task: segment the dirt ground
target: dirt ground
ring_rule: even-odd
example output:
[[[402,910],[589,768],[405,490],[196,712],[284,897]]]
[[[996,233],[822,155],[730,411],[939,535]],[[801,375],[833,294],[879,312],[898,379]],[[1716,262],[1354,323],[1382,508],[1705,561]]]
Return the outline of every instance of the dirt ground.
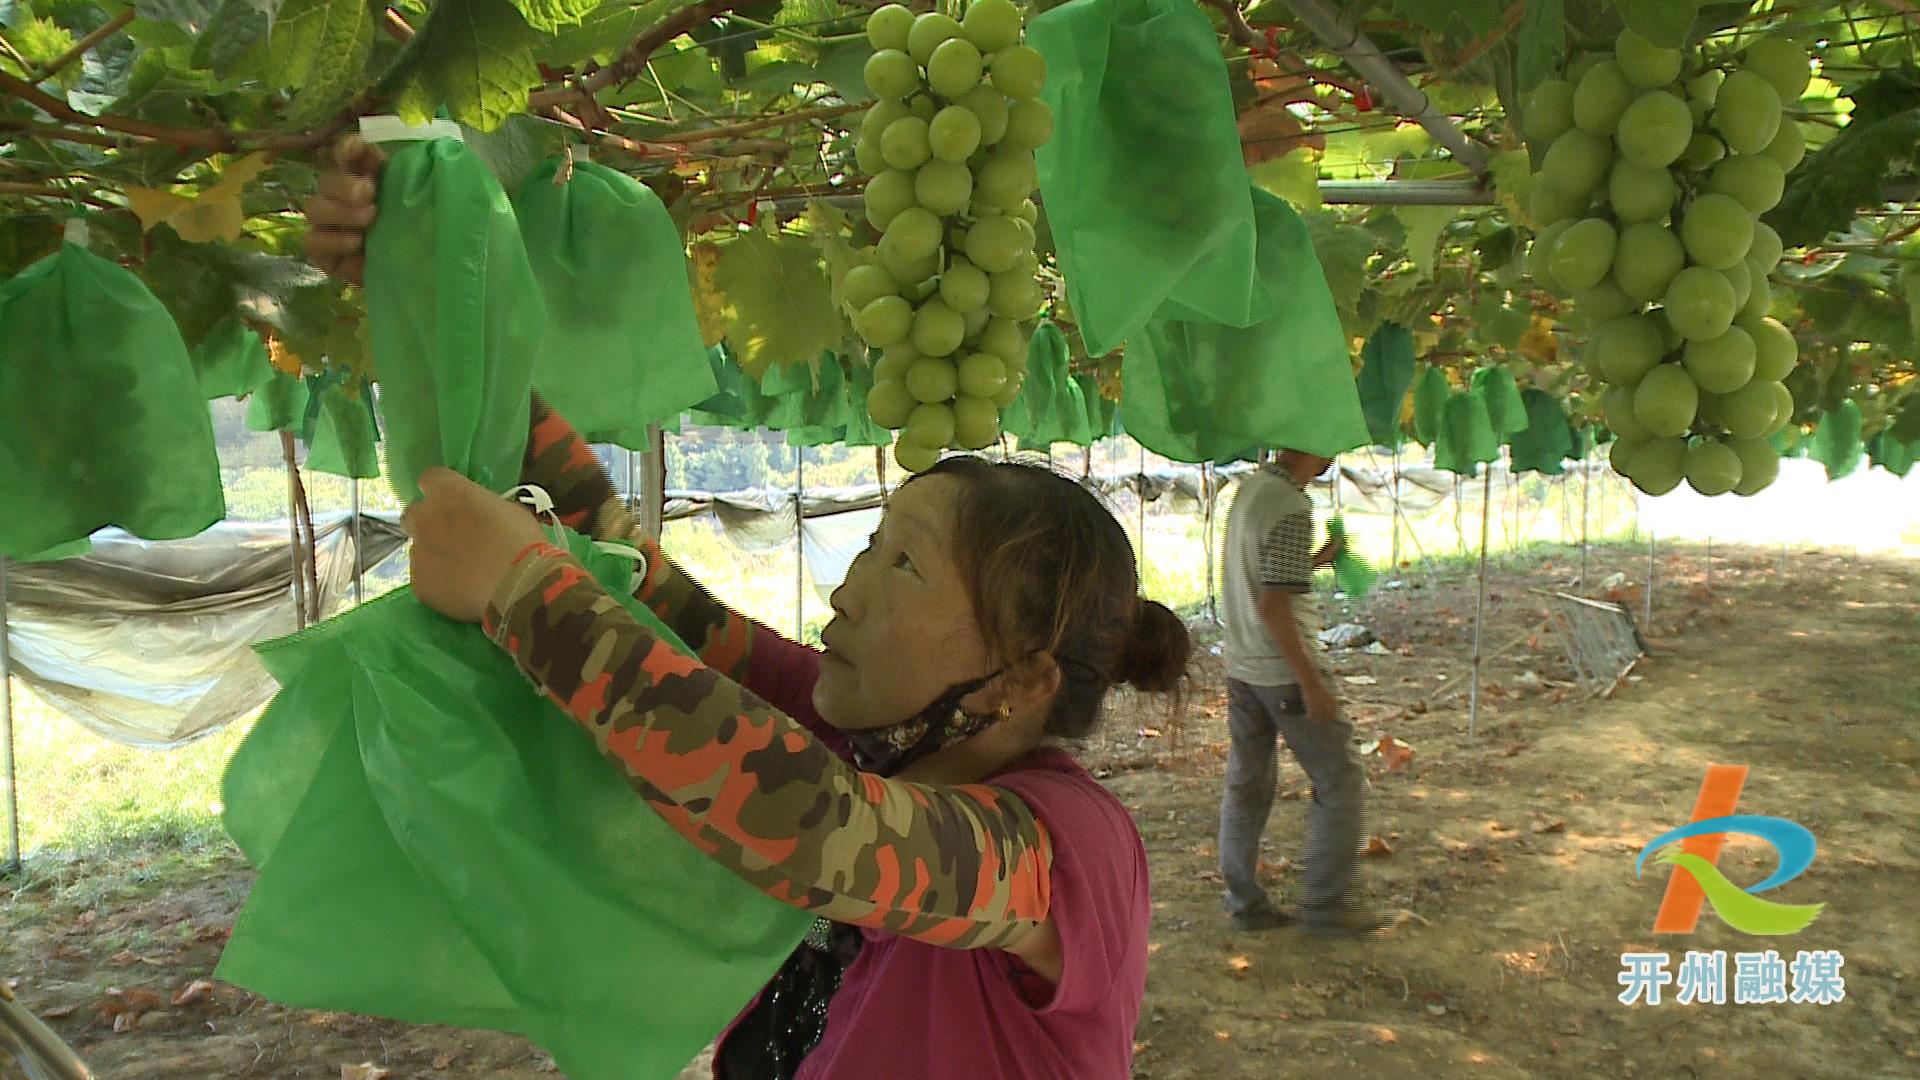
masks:
[[[1152,861],[1155,901],[1150,978],[1134,1075],[1155,1080],[1400,1075],[1423,1077],[1920,1077],[1920,907],[1920,740],[1920,565],[1833,552],[1794,552],[1783,578],[1776,551],[1716,549],[1709,592],[1699,549],[1662,552],[1647,657],[1610,697],[1590,699],[1575,685],[1536,588],[1561,588],[1577,573],[1577,556],[1494,565],[1487,596],[1486,673],[1474,738],[1468,739],[1466,690],[1474,600],[1472,578],[1408,568],[1404,583],[1330,615],[1370,626],[1385,649],[1335,655],[1362,741],[1396,740],[1370,756],[1376,850],[1365,862],[1364,895],[1399,918],[1392,931],[1369,941],[1324,943],[1290,930],[1232,934],[1221,915],[1213,845],[1225,743],[1224,698],[1215,661],[1181,720],[1123,708],[1087,758],[1137,815]],[[233,988],[205,983],[251,879],[236,853],[219,849],[35,862],[24,877],[0,881],[0,977],[86,1055],[103,1080],[194,1077],[497,1078],[557,1075],[545,1055],[516,1038],[285,1009]],[[1708,763],[1750,766],[1740,811],[1789,817],[1815,832],[1820,851],[1811,869],[1770,898],[1829,906],[1806,932],[1777,941],[1742,937],[1706,914],[1692,936],[1656,938],[1650,930],[1666,874],[1635,880],[1633,858],[1648,839],[1686,820]],[[1839,949],[1847,991],[1841,1004],[1732,1005],[1677,1005],[1620,1004],[1622,951],[1762,950]],[[1267,844],[1275,893],[1291,879],[1310,793],[1289,760]],[[1595,550],[1590,578],[1639,614],[1644,552]],[[1718,865],[1742,885],[1767,875],[1773,858],[1760,842],[1731,838]]]

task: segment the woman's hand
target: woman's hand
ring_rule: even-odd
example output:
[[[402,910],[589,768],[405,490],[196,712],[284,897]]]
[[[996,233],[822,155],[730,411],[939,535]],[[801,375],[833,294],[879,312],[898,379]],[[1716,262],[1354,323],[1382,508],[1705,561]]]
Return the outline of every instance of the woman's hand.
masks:
[[[356,135],[348,135],[333,144],[322,154],[317,194],[306,202],[305,213],[311,228],[306,243],[309,261],[328,274],[357,285],[364,283],[365,239],[377,216],[376,194],[379,175],[386,159],[382,149]]]
[[[516,559],[529,545],[549,539],[532,512],[443,467],[423,472],[418,482],[423,497],[407,508],[401,519],[401,527],[413,541],[410,556],[412,585],[416,596],[426,605],[451,618],[466,622],[480,622],[487,604]]]

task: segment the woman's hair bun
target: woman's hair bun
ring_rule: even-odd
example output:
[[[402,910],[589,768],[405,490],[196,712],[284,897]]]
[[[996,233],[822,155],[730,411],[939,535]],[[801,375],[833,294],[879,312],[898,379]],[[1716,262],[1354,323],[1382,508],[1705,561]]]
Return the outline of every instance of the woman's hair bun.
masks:
[[[1115,672],[1115,680],[1148,692],[1168,692],[1178,689],[1187,675],[1192,652],[1192,642],[1186,625],[1173,610],[1158,602],[1141,597],[1136,607],[1134,617]]]

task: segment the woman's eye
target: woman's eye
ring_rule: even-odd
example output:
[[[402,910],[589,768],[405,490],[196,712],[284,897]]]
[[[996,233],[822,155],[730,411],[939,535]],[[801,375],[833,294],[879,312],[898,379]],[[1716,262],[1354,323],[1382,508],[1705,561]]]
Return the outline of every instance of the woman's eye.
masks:
[[[893,563],[893,568],[911,571],[916,570],[909,555],[902,550],[896,557]]]

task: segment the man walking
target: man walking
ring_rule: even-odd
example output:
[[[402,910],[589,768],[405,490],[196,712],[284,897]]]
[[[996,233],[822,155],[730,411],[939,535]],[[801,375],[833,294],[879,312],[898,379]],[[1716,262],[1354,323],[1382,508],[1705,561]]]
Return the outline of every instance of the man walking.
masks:
[[[1306,486],[1328,466],[1330,459],[1290,449],[1244,478],[1226,521],[1223,579],[1229,707],[1230,747],[1218,845],[1229,915],[1236,930],[1257,930],[1297,922],[1304,930],[1328,936],[1364,933],[1379,928],[1378,920],[1355,909],[1353,893],[1368,787],[1364,769],[1352,743],[1352,727],[1333,692],[1332,677],[1318,644],[1319,618],[1312,590],[1313,570],[1332,561],[1333,543],[1314,551],[1312,509]],[[1309,829],[1297,915],[1290,916],[1272,902],[1257,879],[1258,848],[1275,798],[1277,741],[1282,737],[1313,785]]]

